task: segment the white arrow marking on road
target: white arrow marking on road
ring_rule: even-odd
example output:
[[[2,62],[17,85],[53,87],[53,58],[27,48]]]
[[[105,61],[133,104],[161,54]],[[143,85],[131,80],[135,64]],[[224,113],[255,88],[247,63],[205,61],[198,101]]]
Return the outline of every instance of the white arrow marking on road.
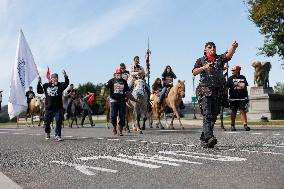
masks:
[[[234,157],[227,156],[215,155],[211,154],[199,153],[184,151],[159,151],[159,153],[163,153],[164,154],[180,156],[189,157],[197,159],[204,159],[216,161],[245,161],[248,159],[244,158]],[[189,154],[193,154],[194,155],[189,155]],[[208,156],[210,157],[205,157]]]
[[[66,165],[72,167],[73,167],[77,170],[87,175],[95,175],[95,173],[87,169],[91,169],[104,172],[116,173],[119,171],[115,170],[109,169],[99,167],[95,167],[83,165],[71,163],[69,163],[61,161],[52,161],[52,163],[58,163],[56,164]]]
[[[157,160],[154,158],[150,156],[140,156],[138,155],[134,156],[130,156],[122,154],[120,154],[117,156],[131,159],[146,161],[157,163],[167,165],[176,166],[180,166],[179,164],[175,163],[173,163],[161,160]]]
[[[78,159],[86,161],[86,160],[90,160],[107,159],[109,160],[121,162],[133,165],[144,167],[154,169],[162,167],[160,166],[159,166],[151,164],[144,163],[136,161],[123,158],[114,157],[110,156],[94,156],[90,157],[86,157],[76,158]]]
[[[187,163],[192,164],[196,164],[200,165],[204,163],[190,161],[182,159],[178,159],[169,157],[161,156],[159,155],[149,156],[145,154],[139,153],[136,154],[142,156],[147,156],[152,158],[155,159],[165,161],[176,162]]]

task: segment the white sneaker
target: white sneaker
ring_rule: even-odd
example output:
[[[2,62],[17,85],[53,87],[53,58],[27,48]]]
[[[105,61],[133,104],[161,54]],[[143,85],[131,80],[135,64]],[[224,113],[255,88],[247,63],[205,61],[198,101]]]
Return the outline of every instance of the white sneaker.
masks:
[[[46,133],[46,140],[49,140],[50,138],[50,133]]]
[[[59,136],[55,136],[55,140],[58,141],[62,141],[63,139]]]

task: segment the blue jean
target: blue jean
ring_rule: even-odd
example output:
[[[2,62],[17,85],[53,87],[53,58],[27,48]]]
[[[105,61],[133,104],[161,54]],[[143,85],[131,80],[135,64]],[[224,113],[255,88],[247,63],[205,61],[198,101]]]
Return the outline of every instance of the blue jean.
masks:
[[[55,136],[61,136],[61,127],[63,119],[63,117],[62,110],[60,109],[56,109],[58,110],[46,110],[45,113],[45,120],[44,118],[45,126],[45,131],[46,133],[50,133],[51,131],[50,125],[53,120],[54,116],[56,121]]]
[[[160,102],[158,103],[162,102],[165,96],[166,90],[167,92],[167,87],[163,87],[163,88],[160,94],[158,102]]]
[[[113,126],[115,127],[117,124],[117,117],[119,114],[119,125],[121,128],[125,126],[125,120],[126,108],[126,104],[123,100],[123,102],[119,102],[115,101],[117,102],[111,102],[111,121]]]

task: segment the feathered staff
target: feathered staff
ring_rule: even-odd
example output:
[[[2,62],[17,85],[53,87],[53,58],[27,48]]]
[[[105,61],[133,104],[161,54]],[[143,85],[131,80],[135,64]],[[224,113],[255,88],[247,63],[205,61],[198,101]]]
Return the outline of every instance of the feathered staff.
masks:
[[[147,82],[150,87],[149,78],[150,80],[150,56],[151,52],[149,48],[149,37],[148,40],[148,47],[146,53],[146,72]]]

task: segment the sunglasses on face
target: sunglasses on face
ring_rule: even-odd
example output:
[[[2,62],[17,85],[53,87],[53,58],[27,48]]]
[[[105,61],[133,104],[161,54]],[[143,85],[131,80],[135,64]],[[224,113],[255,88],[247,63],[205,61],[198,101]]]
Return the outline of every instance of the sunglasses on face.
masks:
[[[212,49],[212,48],[216,49],[216,46],[207,46],[207,48]]]

